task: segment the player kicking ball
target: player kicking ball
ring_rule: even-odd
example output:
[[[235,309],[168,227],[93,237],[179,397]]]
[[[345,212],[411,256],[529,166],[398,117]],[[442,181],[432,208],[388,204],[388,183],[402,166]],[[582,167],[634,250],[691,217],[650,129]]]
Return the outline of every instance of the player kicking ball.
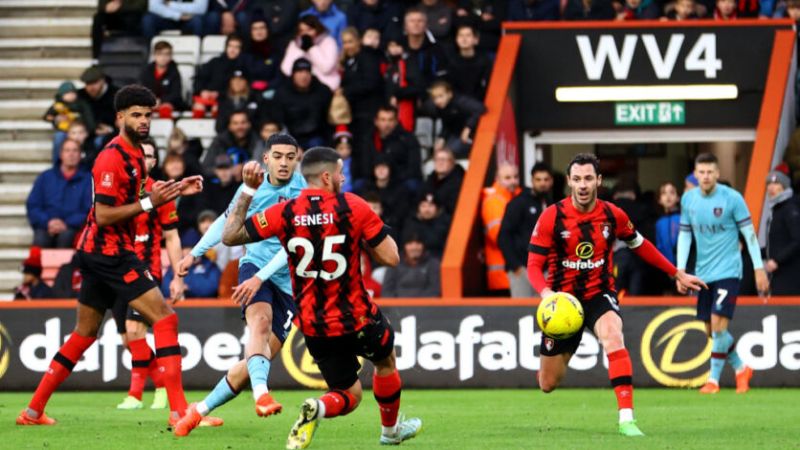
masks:
[[[709,287],[700,291],[697,297],[697,318],[705,323],[706,329],[712,340],[709,376],[707,382],[699,391],[703,394],[715,394],[719,392],[719,380],[726,361],[734,368],[736,375],[736,393],[747,393],[753,371],[741,361],[736,350],[734,337],[728,330],[729,323],[733,318],[742,275],[742,262],[738,236],[741,232],[754,267],[756,286],[760,295],[767,295],[769,288],[769,282],[763,266],[760,249],[749,211],[743,197],[733,189],[717,183],[720,174],[717,159],[712,153],[701,153],[695,160],[694,174],[698,181],[698,187],[684,193],[681,200],[681,213],[677,257],[678,266],[685,269],[693,236],[696,241],[697,256],[695,273],[706,281]],[[678,284],[678,292],[685,293],[685,289]]]
[[[268,388],[268,377],[272,359],[278,354],[288,334],[296,309],[292,296],[291,278],[287,266],[287,256],[277,237],[247,244],[245,254],[239,261],[239,284],[233,292],[232,299],[241,306],[243,318],[247,325],[249,336],[245,349],[245,358],[230,369],[203,401],[191,407],[189,412],[176,426],[174,431],[177,436],[186,436],[205,419],[211,411],[233,399],[250,382],[255,402],[255,409],[258,416],[265,417],[282,412],[282,405],[273,399]],[[242,184],[229,207],[230,212],[243,196],[248,198],[249,207],[247,217],[283,201],[297,197],[306,186],[305,179],[294,170],[300,157],[300,149],[294,138],[287,134],[274,134],[267,141],[263,161],[269,173],[255,189]],[[226,219],[225,215],[218,217],[200,241],[180,263],[180,274],[186,273],[195,260],[221,241]]]
[[[301,406],[299,417],[292,428],[287,440],[287,449],[301,449],[309,446],[322,418],[330,418],[348,414],[358,406],[362,397],[362,387],[358,377],[359,363],[357,357],[361,356],[374,363],[373,392],[380,408],[382,428],[380,444],[396,445],[417,435],[423,427],[420,418],[404,419],[399,416],[401,380],[395,365],[394,331],[365,289],[361,274],[360,259],[363,242],[373,258],[388,266],[396,266],[399,261],[397,246],[381,220],[360,197],[340,191],[344,180],[342,160],[334,150],[326,147],[314,147],[304,154],[301,171],[309,186],[297,197],[246,218],[252,195],[241,195],[226,221],[222,240],[228,246],[260,241],[276,235],[287,252],[299,316],[299,329],[304,335],[306,344],[330,390],[319,398],[309,398]],[[264,175],[258,164],[250,161],[243,169],[244,183],[253,190],[262,183]]]
[[[617,398],[619,413],[619,433],[625,436],[645,436],[636,424],[633,414],[633,394],[632,363],[623,341],[622,322],[612,272],[612,250],[614,241],[619,238],[643,260],[671,276],[685,289],[698,290],[706,285],[698,278],[675,268],[651,243],[639,234],[625,212],[614,205],[596,198],[601,181],[598,158],[591,154],[577,154],[567,167],[568,184],[572,193],[569,197],[545,209],[534,228],[529,246],[528,274],[533,287],[545,298],[557,291],[569,292],[580,301],[584,311],[584,327],[592,331],[597,337],[608,357],[610,381]],[[583,333],[583,329],[571,337],[561,340],[542,335],[540,350],[541,368],[538,375],[540,389],[546,393],[553,392],[566,374],[569,361],[579,346]],[[548,278],[545,282],[543,268],[548,263]]]

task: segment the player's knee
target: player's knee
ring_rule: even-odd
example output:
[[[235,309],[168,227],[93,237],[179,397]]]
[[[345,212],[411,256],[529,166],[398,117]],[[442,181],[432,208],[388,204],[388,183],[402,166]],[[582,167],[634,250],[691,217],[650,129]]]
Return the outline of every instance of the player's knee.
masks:
[[[272,318],[266,314],[258,314],[248,319],[248,326],[250,329],[251,335],[263,336],[267,336],[271,329],[272,323]]]
[[[557,378],[548,375],[540,371],[538,377],[539,384],[540,390],[544,393],[549,393],[553,391],[558,387],[559,381]]]

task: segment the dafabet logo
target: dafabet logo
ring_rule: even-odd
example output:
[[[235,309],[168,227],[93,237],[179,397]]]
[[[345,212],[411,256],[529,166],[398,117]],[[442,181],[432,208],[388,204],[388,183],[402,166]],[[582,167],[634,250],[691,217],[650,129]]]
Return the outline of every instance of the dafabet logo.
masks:
[[[707,363],[711,352],[711,341],[707,338],[704,324],[695,319],[695,310],[691,308],[675,308],[663,312],[652,319],[645,329],[642,337],[641,348],[642,363],[650,375],[662,385],[674,387],[696,387],[702,385],[708,377]]]
[[[8,369],[10,363],[11,357],[12,340],[7,330],[4,325],[0,322],[0,379],[2,379]]]

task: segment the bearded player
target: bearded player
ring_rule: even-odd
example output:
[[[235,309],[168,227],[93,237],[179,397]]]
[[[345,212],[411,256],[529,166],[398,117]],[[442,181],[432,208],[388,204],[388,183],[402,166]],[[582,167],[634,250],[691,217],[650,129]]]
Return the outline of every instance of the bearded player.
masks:
[[[538,375],[540,389],[546,393],[552,392],[560,383],[564,376],[570,359],[579,346],[584,329],[590,329],[597,337],[608,356],[610,380],[616,394],[619,411],[619,433],[626,436],[643,436],[633,417],[632,363],[623,341],[622,322],[612,272],[612,245],[619,238],[643,260],[674,278],[679,285],[695,291],[706,286],[700,279],[675,268],[651,243],[639,234],[625,212],[612,204],[598,199],[597,193],[602,181],[598,160],[593,154],[577,154],[567,167],[568,184],[571,190],[571,196],[548,207],[539,218],[529,245],[528,274],[532,285],[544,298],[558,291],[573,294],[582,304],[585,318],[583,328],[571,338],[559,340],[543,335],[540,350],[541,368]],[[543,273],[546,262],[549,276],[546,282]]]
[[[379,443],[396,445],[417,435],[423,423],[417,418],[405,420],[399,416],[401,380],[395,365],[394,331],[366,290],[362,277],[360,263],[362,243],[376,260],[388,266],[396,266],[399,261],[397,246],[381,220],[360,197],[340,191],[344,180],[342,160],[334,150],[326,147],[314,147],[304,154],[301,171],[309,186],[297,198],[279,204],[246,218],[252,195],[241,195],[227,219],[222,240],[228,246],[263,240],[277,235],[288,255],[295,300],[299,313],[299,329],[304,335],[306,344],[330,390],[319,399],[309,398],[302,404],[300,414],[287,439],[287,449],[308,448],[321,419],[345,415],[354,410],[361,401],[362,387],[358,377],[360,355],[374,363],[373,392],[380,407],[382,430]],[[253,190],[261,184],[264,175],[257,163],[251,161],[243,169],[244,183]]]

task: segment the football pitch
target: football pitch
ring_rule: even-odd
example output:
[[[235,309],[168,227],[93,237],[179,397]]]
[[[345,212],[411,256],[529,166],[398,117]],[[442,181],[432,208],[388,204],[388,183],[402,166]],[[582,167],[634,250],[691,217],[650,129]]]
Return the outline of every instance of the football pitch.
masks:
[[[401,410],[407,415],[423,418],[423,433],[402,445],[410,449],[593,449],[779,449],[800,448],[797,429],[800,389],[755,389],[744,395],[737,395],[729,388],[714,396],[702,396],[693,390],[641,389],[634,392],[638,424],[647,436],[643,438],[626,438],[616,434],[616,403],[611,389],[564,389],[546,395],[534,390],[407,390],[403,392]],[[283,414],[263,419],[256,417],[249,392],[214,412],[226,422],[220,429],[199,428],[186,438],[175,438],[166,428],[166,412],[146,410],[118,411],[114,407],[124,396],[122,392],[55,393],[46,411],[61,423],[52,427],[22,427],[14,425],[15,417],[30,398],[30,393],[0,393],[0,449],[167,449],[180,448],[203,449],[282,449],[303,398],[319,395],[318,391],[275,391],[274,396],[285,405]],[[322,422],[310,448],[329,449],[378,449],[379,414],[371,392],[367,391],[360,407],[350,415]],[[189,401],[200,400],[204,392],[187,392]],[[145,393],[145,408],[152,397],[152,393]]]

